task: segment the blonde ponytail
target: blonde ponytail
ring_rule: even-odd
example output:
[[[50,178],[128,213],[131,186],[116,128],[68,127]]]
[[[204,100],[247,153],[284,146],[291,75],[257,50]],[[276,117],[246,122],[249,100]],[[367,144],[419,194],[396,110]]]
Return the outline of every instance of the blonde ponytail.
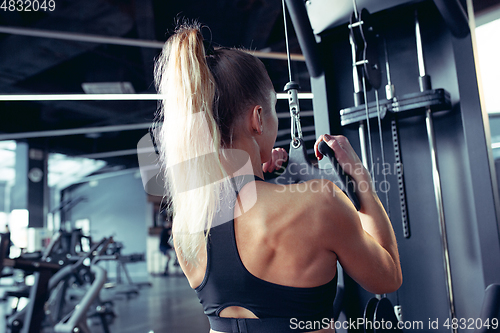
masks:
[[[173,233],[175,245],[185,261],[196,266],[198,250],[206,244],[213,219],[221,203],[227,201],[229,193],[234,194],[231,178],[241,174],[254,174],[248,152],[232,149],[233,137],[236,127],[248,108],[257,105],[267,105],[270,111],[270,95],[273,87],[263,63],[255,57],[241,50],[220,48],[206,56],[199,24],[184,24],[167,41],[155,69],[155,79],[159,93],[163,95],[160,117],[164,124],[156,134],[160,150],[160,158],[169,188],[173,213]],[[220,223],[228,222],[232,217],[225,221],[216,220]]]
[[[205,245],[222,188],[227,186],[228,177],[222,165],[220,156],[221,142],[221,134],[213,115],[213,103],[216,89],[213,77],[207,65],[202,37],[199,25],[181,26],[167,42],[156,66],[155,75],[159,93],[163,95],[161,112],[164,123],[159,132],[160,156],[170,191],[174,215],[173,230],[174,240],[184,260],[193,264],[197,264],[197,255],[201,245]]]

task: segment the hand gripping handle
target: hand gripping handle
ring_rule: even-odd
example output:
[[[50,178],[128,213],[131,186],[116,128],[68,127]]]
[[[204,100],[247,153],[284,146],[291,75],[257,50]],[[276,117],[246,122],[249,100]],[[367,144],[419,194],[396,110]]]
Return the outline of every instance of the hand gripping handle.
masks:
[[[326,144],[327,143],[323,141],[318,144],[318,149],[321,154],[330,158],[333,170],[337,175],[341,185],[337,184],[341,190],[345,193],[357,209],[358,211],[360,208],[360,204],[357,196],[355,192],[354,182],[350,176],[346,173],[344,171],[336,159],[334,151]]]

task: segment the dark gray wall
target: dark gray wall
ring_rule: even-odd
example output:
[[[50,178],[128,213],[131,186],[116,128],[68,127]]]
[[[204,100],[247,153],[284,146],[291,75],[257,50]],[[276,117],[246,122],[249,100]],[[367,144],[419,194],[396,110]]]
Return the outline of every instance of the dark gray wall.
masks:
[[[138,253],[146,253],[147,227],[151,225],[153,221],[146,221],[149,215],[145,192],[140,177],[136,178],[133,173],[120,176],[102,179],[92,186],[88,183],[82,184],[65,193],[65,198],[77,198],[81,196],[88,198],[74,207],[66,216],[66,221],[73,221],[88,218],[90,222],[91,235],[96,242],[104,237],[113,236],[115,240],[124,244],[123,254]],[[126,265],[132,278],[142,279],[148,276],[145,262]],[[102,266],[108,268],[108,276],[114,277],[116,271],[114,263],[107,263]]]

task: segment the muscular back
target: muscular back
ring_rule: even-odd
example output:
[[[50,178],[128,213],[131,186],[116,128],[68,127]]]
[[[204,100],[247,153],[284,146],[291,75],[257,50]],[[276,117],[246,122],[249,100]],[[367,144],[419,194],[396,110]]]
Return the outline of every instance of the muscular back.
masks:
[[[323,211],[317,207],[321,202],[321,197],[327,195],[325,188],[321,189],[323,181],[310,181],[305,183],[285,186],[257,182],[257,200],[255,206],[247,212],[235,219],[235,233],[238,250],[243,263],[249,272],[262,279],[273,283],[295,287],[313,287],[328,283],[336,275],[336,254],[325,247],[323,242],[319,241],[324,236],[321,228]],[[239,195],[243,198],[251,192],[244,189]],[[234,215],[239,215],[237,209]]]
[[[302,184],[283,186],[274,185],[256,181],[256,192],[248,184],[240,192],[239,199],[243,202],[247,201],[255,203],[250,210],[240,215],[240,211],[236,207],[235,214],[235,237],[240,258],[248,271],[253,275],[263,280],[277,284],[295,287],[309,288],[326,284],[332,280],[336,273],[336,266],[337,258],[336,254],[325,246],[328,236],[324,234],[322,225],[325,221],[323,208],[327,204],[331,206],[330,197],[335,189],[333,184],[320,181],[312,181]],[[201,284],[205,274],[206,264],[206,249],[200,253],[200,264],[197,268],[182,266],[193,289]],[[230,307],[223,310],[219,316],[226,317],[254,318],[254,314],[244,308]]]

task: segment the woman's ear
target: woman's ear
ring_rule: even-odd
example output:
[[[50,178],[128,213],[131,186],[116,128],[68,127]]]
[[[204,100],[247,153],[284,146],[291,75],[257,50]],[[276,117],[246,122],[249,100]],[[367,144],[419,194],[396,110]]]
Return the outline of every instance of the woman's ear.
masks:
[[[251,124],[253,132],[259,134],[260,136],[263,132],[262,113],[263,109],[261,105],[257,105],[252,109],[251,118]]]

